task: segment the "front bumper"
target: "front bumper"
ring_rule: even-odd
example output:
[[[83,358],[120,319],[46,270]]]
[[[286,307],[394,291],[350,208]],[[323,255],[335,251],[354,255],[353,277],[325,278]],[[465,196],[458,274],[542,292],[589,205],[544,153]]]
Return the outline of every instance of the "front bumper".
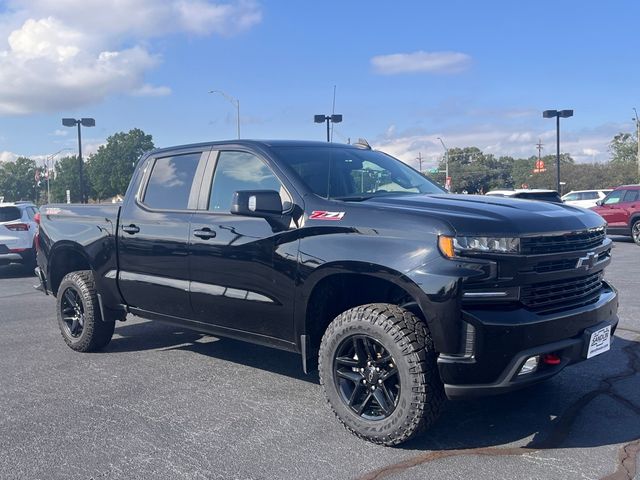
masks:
[[[440,355],[438,359],[439,372],[444,383],[447,396],[451,398],[485,395],[507,392],[533,384],[555,375],[568,365],[584,360],[585,329],[596,326],[612,325],[612,336],[617,324],[618,297],[616,290],[605,281],[597,301],[591,304],[553,314],[539,315],[524,308],[498,309],[490,306],[470,308],[463,311],[463,320],[473,327],[470,353],[463,355]],[[518,376],[519,371],[526,359],[533,355],[554,353],[562,359],[558,365],[546,365],[534,373]]]

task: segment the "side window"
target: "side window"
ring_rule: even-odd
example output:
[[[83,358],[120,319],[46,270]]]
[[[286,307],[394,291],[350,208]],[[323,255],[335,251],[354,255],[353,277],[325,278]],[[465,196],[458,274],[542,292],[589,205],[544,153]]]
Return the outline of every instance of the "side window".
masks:
[[[607,205],[616,204],[620,202],[623,196],[626,191],[624,190],[617,190],[612,192],[606,197],[606,198],[603,203],[603,204]]]
[[[586,200],[591,200],[599,198],[597,192],[584,192],[584,197],[582,197]]]
[[[209,211],[228,213],[230,212],[234,192],[244,190],[274,190],[280,193],[285,211],[291,203],[291,199],[281,183],[265,163],[261,159],[250,153],[234,151],[221,151],[216,164],[208,206]]]
[[[638,200],[638,195],[639,191],[637,190],[627,190],[625,194],[623,202],[633,202]]]
[[[145,191],[143,203],[151,208],[158,209],[184,210],[188,208],[189,200],[195,174],[202,154],[199,152],[156,159]]]
[[[33,220],[34,216],[34,209],[31,207],[27,207],[25,210],[28,218],[31,220]]]
[[[570,194],[565,197],[565,201],[574,201],[578,200],[578,195],[577,193],[574,193]]]

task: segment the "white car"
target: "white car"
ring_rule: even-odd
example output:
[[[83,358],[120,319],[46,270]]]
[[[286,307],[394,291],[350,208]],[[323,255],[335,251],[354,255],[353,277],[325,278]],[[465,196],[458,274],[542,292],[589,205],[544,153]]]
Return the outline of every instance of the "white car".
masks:
[[[585,208],[596,207],[596,202],[604,198],[608,193],[612,191],[611,189],[604,189],[602,190],[588,190],[572,191],[566,194],[562,198],[563,202],[569,205]]]
[[[29,267],[35,267],[36,255],[34,240],[37,232],[37,224],[35,220],[35,215],[38,211],[36,206],[30,202],[17,202],[13,203],[0,203],[0,265],[12,263],[21,263]]]
[[[516,189],[514,190],[493,190],[486,193],[485,195],[522,199],[546,201],[556,203],[561,203],[560,197],[555,190],[537,189]]]

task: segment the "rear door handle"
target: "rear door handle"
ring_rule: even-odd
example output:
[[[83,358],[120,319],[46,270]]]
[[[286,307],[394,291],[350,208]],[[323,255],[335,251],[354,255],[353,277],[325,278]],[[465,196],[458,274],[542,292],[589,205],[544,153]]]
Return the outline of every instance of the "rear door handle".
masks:
[[[199,229],[194,231],[194,236],[207,240],[208,239],[213,238],[216,236],[216,232],[207,227],[203,227],[205,228]]]
[[[141,229],[137,226],[133,224],[129,224],[131,225],[123,225],[121,228],[123,231],[131,235],[138,233],[140,230]]]

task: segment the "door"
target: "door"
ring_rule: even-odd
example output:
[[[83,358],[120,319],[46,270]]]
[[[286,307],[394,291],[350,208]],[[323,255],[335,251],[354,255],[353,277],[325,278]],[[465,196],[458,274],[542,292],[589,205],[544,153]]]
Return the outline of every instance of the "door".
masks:
[[[200,204],[203,209],[193,215],[191,233],[191,300],[195,317],[199,321],[235,331],[241,331],[293,342],[293,310],[298,241],[291,231],[283,232],[274,231],[265,219],[230,214],[233,192],[243,190],[274,190],[280,192],[284,208],[292,208],[291,196],[264,160],[253,153],[243,151],[219,151],[215,163],[213,151],[206,177],[214,179],[203,185]]]
[[[189,318],[193,315],[189,300],[189,273],[188,250],[190,219],[197,205],[197,198],[208,154],[199,149],[149,158],[143,168],[141,184],[137,192],[130,190],[120,216],[119,246],[119,285],[124,298],[129,306],[143,311],[184,318]]]
[[[609,228],[621,228],[627,226],[624,204],[624,198],[627,190],[615,190],[608,195],[603,201],[602,206],[597,211],[605,220]]]

